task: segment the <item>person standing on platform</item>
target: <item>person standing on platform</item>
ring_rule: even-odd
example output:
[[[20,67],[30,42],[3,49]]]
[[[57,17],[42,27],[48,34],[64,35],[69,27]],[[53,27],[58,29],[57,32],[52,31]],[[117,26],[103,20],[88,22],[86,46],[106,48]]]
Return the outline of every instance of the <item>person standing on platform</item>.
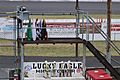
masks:
[[[41,40],[41,36],[39,26],[40,25],[38,21],[38,17],[35,22],[36,32],[36,40]]]
[[[46,40],[48,37],[46,27],[46,23],[44,18],[42,24],[41,36],[41,40]]]
[[[33,41],[37,40],[36,39],[36,19],[33,19],[32,32]]]
[[[32,41],[32,30],[31,23],[31,19],[29,19],[29,21],[27,31],[27,40]]]

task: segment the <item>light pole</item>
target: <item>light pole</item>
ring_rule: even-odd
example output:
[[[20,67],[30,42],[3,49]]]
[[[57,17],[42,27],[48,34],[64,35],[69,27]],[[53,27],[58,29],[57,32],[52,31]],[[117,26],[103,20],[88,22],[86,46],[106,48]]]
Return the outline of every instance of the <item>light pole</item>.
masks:
[[[78,38],[79,32],[78,34],[79,22],[79,2],[80,1],[76,0],[76,7],[75,5],[76,13],[76,38]],[[78,43],[74,44],[76,45],[75,48],[76,54],[75,57],[76,55],[76,60],[77,62],[78,54]]]
[[[111,40],[111,8],[112,0],[107,0],[107,34],[109,39],[107,40]],[[105,42],[107,43],[106,49],[106,53],[107,57],[106,55],[107,58],[106,58],[110,64],[111,62],[111,58],[110,47],[110,43],[109,42]]]

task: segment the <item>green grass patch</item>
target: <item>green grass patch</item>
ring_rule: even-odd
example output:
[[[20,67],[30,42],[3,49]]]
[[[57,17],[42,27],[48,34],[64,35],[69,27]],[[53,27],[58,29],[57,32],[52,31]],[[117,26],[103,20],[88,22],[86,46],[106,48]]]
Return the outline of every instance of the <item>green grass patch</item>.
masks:
[[[75,56],[75,44],[54,44],[56,45],[50,44],[37,44],[39,45],[35,44],[28,44],[24,46],[25,55],[28,56]],[[0,47],[0,55],[3,56],[14,56],[14,48],[12,47]],[[103,41],[95,41],[93,44],[97,49],[104,53],[105,53],[106,43]],[[79,56],[81,56],[83,55],[83,44],[79,44],[79,52],[78,50]],[[91,52],[86,48],[86,55],[89,56],[93,56]],[[118,55],[111,47],[111,54],[115,56],[119,56]],[[114,43],[116,44],[119,49],[120,46],[120,41],[115,41]],[[5,40],[0,40],[1,43],[2,41],[2,44],[5,44],[9,42],[9,43],[12,41],[5,41],[7,40],[3,41]]]

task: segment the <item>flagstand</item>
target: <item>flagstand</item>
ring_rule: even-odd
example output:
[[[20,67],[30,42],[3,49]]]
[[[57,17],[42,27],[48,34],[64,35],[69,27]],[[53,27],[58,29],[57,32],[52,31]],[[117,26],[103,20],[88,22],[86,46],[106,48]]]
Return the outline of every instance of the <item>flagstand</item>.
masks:
[[[20,65],[21,71],[21,80],[24,80],[24,45],[27,44],[45,44],[52,43],[50,44],[62,43],[67,44],[67,43],[71,44],[75,43],[73,44],[77,44],[76,47],[76,59],[78,62],[78,49],[79,51],[78,47],[78,43],[83,43],[83,39],[79,38],[78,35],[79,37],[79,32],[78,32],[80,29],[79,25],[80,21],[79,22],[80,15],[78,15],[82,12],[79,10],[77,10],[77,13],[63,13],[55,14],[56,13],[51,14],[53,13],[49,14],[50,13],[42,14],[29,14],[26,10],[26,9],[22,11],[19,11],[23,9],[23,7],[18,7],[22,9],[18,9],[17,14],[17,18],[21,21],[18,25],[17,29],[18,33],[17,36],[18,34],[18,42],[19,46],[18,44],[18,50],[20,50],[21,64],[20,62],[21,67]],[[22,31],[22,36],[20,39],[19,35],[20,34],[19,31],[20,28],[23,32],[24,27],[23,29],[23,20],[27,20],[31,21],[29,19],[29,15],[47,15],[51,16],[56,15],[75,15],[76,17],[76,28],[75,26],[76,30],[76,37],[74,38],[49,38],[46,40],[38,40],[34,41],[30,39],[31,40],[25,39],[23,39],[23,33]],[[25,29],[30,30],[30,28],[33,29],[30,27],[27,28]],[[30,23],[29,26],[30,26],[31,23],[29,22]]]
[[[23,20],[28,20],[29,18],[29,14],[27,10],[26,12],[26,8],[22,6],[18,6],[17,9],[17,14],[16,12],[17,20],[17,31],[18,45],[18,56],[20,56],[20,69],[21,71],[20,76],[20,80],[24,80],[24,44],[22,44],[23,40],[23,27],[22,29],[23,25]],[[20,36],[20,31],[19,31],[21,28],[22,34],[21,39]],[[18,41],[21,40],[21,42]]]

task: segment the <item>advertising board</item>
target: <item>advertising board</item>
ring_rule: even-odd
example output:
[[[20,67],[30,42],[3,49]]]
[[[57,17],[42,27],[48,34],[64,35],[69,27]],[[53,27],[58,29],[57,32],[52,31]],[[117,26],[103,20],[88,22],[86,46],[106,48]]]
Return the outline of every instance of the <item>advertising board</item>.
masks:
[[[24,78],[27,79],[36,79],[45,78],[60,77],[78,77],[82,75],[82,71],[83,63],[81,62],[69,62],[71,61],[66,62],[60,61],[62,62],[48,62],[44,61],[46,62],[24,62]]]

